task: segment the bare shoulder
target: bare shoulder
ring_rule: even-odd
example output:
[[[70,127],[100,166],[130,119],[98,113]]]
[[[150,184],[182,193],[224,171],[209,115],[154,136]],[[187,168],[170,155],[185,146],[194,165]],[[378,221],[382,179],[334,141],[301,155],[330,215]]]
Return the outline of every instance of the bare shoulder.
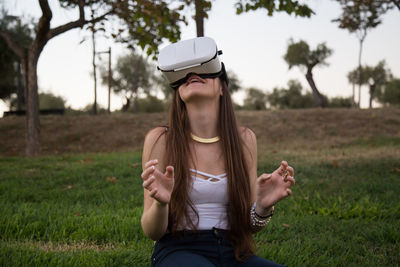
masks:
[[[163,139],[165,138],[165,134],[167,130],[166,129],[168,128],[164,127],[160,127],[162,126],[151,129],[146,135],[145,138],[145,144],[148,143],[153,143],[153,144],[157,142],[160,138]],[[164,138],[161,137],[163,137],[164,135]]]
[[[239,129],[239,134],[246,147],[253,147],[257,145],[257,142],[255,133],[250,129],[249,128],[240,126]]]
[[[145,137],[142,158],[142,162],[144,163],[148,161],[154,159],[158,159],[159,163],[163,162],[165,152],[166,136],[166,128],[164,127],[157,127],[152,129],[147,133]]]

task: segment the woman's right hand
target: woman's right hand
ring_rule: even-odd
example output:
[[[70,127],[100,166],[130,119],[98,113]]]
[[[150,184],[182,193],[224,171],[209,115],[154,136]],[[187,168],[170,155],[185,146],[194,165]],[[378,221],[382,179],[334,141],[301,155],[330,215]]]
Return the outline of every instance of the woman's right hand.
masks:
[[[143,184],[143,188],[149,192],[150,196],[156,200],[161,204],[165,205],[169,203],[171,198],[172,191],[174,186],[174,168],[171,166],[167,166],[164,174],[159,171],[156,167],[159,161],[155,160],[151,160],[145,163],[144,170],[141,175],[142,179],[144,180]]]

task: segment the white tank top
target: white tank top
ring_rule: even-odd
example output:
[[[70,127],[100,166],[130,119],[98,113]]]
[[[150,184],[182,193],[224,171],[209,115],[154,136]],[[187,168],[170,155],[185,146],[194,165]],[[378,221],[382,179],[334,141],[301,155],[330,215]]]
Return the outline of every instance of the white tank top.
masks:
[[[192,186],[189,192],[189,196],[198,214],[199,218],[197,226],[197,230],[208,230],[214,227],[222,229],[228,229],[227,214],[228,197],[227,192],[227,176],[225,173],[220,175],[213,175],[193,169],[189,169],[192,173],[191,177],[193,180]],[[197,221],[197,217],[189,207],[189,212],[195,225]],[[208,178],[206,179],[197,177],[196,174],[198,174]],[[186,225],[185,229],[189,229]]]

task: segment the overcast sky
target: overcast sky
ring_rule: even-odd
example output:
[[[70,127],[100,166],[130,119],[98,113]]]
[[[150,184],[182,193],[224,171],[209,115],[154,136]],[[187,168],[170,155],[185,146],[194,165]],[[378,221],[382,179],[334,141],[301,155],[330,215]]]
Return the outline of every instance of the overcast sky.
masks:
[[[290,37],[296,41],[305,40],[313,50],[316,45],[323,42],[334,51],[332,56],[327,59],[329,66],[315,68],[313,72],[315,81],[320,92],[329,96],[350,96],[352,88],[346,77],[348,72],[357,66],[359,47],[357,36],[339,28],[331,20],[338,17],[341,12],[339,5],[335,1],[323,0],[311,0],[307,1],[316,14],[309,19],[303,18],[296,18],[283,13],[268,17],[266,11],[262,10],[236,16],[233,3],[237,1],[216,0],[205,24],[205,35],[215,39],[219,49],[223,50],[222,59],[228,69],[236,73],[241,81],[244,88],[256,87],[266,92],[272,91],[274,87],[285,87],[289,79],[298,79],[306,89],[310,90],[302,70],[298,68],[288,69],[288,65],[283,59]],[[87,32],[76,29],[63,34],[49,41],[39,59],[38,71],[40,92],[51,92],[66,99],[67,105],[76,108],[81,108],[94,101],[93,80],[90,74],[92,70],[92,49],[90,40],[80,43],[86,37],[91,35]],[[375,65],[381,60],[385,60],[395,77],[400,77],[400,11],[395,9],[385,14],[382,24],[369,32],[365,41],[362,60],[362,64]],[[0,0],[12,15],[28,14],[38,18],[41,13],[37,1],[29,0]],[[53,11],[52,27],[76,18],[79,11],[66,11],[60,8],[57,0],[49,0]],[[97,38],[97,51],[103,51],[112,46],[114,63],[117,56],[126,52],[122,45],[114,44],[109,40]],[[195,38],[196,32],[194,23],[190,21],[189,25],[182,27],[182,39]],[[98,102],[105,107],[107,102],[107,87],[99,86],[98,91]],[[113,95],[111,101],[112,109],[119,109],[122,104],[121,97]],[[363,105],[367,106],[368,98],[367,89],[364,88],[361,98]],[[233,96],[239,103],[243,99],[244,91]],[[8,109],[0,100],[0,115]]]

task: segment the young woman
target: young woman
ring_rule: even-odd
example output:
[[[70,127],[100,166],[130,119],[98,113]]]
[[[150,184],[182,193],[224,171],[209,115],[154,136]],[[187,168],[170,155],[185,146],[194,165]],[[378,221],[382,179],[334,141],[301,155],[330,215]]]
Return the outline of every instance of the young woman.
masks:
[[[142,161],[143,165],[144,208],[141,223],[145,235],[156,242],[151,266],[277,266],[277,264],[254,255],[254,242],[251,235],[267,225],[274,211],[274,204],[291,194],[290,187],[295,184],[293,168],[283,161],[278,169],[270,174],[263,174],[257,178],[257,149],[256,136],[251,130],[237,125],[228,88],[226,74],[223,67],[223,75],[212,78],[203,78],[195,73],[189,73],[173,94],[168,127],[158,127],[150,131],[145,138]]]

